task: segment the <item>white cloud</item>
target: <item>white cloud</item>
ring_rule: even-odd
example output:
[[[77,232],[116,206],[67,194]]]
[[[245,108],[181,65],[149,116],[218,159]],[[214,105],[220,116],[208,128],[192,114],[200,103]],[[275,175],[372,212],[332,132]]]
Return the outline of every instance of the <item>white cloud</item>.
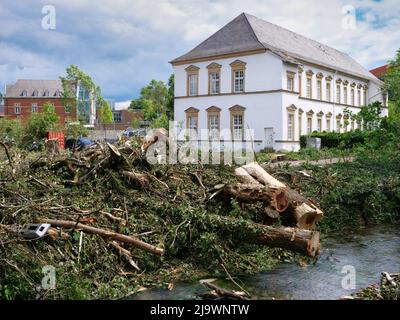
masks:
[[[31,0],[29,7],[21,1],[7,2],[0,0],[2,27],[0,31],[0,84],[14,81],[19,77],[39,78],[44,77],[58,78],[68,64],[74,63],[92,75],[102,87],[105,95],[110,97],[127,98],[137,95],[141,87],[153,78],[166,80],[171,72],[168,61],[186,52],[205,39],[242,12],[247,12],[348,53],[365,67],[372,68],[394,56],[400,42],[400,7],[397,0],[376,1],[372,0],[333,0],[329,1],[297,0],[233,0],[229,1],[217,0],[134,0],[96,0],[51,0],[57,11],[57,29],[53,31],[40,30],[41,6],[48,4],[48,0]],[[364,21],[358,21],[356,30],[346,30],[341,27],[343,5],[352,5],[363,12]]]

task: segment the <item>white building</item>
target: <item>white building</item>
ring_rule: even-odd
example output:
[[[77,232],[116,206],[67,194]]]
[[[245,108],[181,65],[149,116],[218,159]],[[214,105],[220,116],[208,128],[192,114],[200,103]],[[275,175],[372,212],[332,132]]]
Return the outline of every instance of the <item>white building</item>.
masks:
[[[251,139],[255,149],[272,148],[276,150],[299,150],[299,136],[315,131],[344,131],[356,128],[360,126],[351,119],[345,119],[344,109],[347,107],[354,115],[359,111],[361,106],[376,101],[381,101],[386,106],[386,100],[381,91],[381,81],[346,54],[332,48],[250,15],[243,13],[189,52],[171,61],[175,75],[175,119],[178,123],[178,131],[185,127],[193,130],[207,129],[208,134],[201,138],[226,141],[232,139],[244,140]],[[250,138],[243,134],[244,129],[254,129],[254,136]],[[384,116],[388,108],[384,108]]]

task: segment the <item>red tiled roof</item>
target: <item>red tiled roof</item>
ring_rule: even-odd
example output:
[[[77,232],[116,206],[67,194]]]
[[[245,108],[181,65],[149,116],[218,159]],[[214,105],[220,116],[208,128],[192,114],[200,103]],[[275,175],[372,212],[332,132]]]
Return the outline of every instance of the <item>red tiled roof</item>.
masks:
[[[370,72],[376,76],[377,78],[381,78],[387,71],[388,67],[387,63],[386,65],[384,65],[380,67],[370,70]]]

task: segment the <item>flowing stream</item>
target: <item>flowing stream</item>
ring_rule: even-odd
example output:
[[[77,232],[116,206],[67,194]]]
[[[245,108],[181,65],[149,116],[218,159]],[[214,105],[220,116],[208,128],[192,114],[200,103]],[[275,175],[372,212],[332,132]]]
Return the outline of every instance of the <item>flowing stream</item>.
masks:
[[[322,240],[322,250],[319,259],[313,264],[303,267],[290,263],[283,263],[273,270],[255,275],[242,277],[238,280],[245,289],[251,293],[252,299],[337,299],[343,296],[348,295],[380,280],[380,272],[400,272],[400,226],[380,226],[372,228],[368,228],[355,232],[348,231],[331,235]],[[129,298],[132,299],[198,299],[197,294],[207,290],[199,283],[182,283],[175,285],[174,290],[161,289],[147,290]],[[353,266],[355,271],[355,289],[345,288],[351,285],[351,281],[347,281]],[[229,286],[230,289],[239,290],[231,283],[223,280],[215,282],[223,287]]]

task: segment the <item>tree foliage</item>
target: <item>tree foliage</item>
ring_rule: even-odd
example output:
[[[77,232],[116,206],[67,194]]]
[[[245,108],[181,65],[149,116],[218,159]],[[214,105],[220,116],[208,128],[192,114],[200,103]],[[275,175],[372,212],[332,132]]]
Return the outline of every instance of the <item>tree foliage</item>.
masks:
[[[171,74],[171,75],[168,80],[168,90],[167,109],[167,114],[169,119],[173,119],[174,113],[174,74]]]
[[[112,123],[113,117],[113,115],[109,104],[108,101],[104,100],[102,100],[99,117],[102,124],[108,124]]]
[[[0,141],[7,142],[15,142],[13,143],[19,144],[21,140],[22,134],[22,126],[20,122],[21,121],[10,119],[4,118],[0,118]]]
[[[378,128],[380,125],[383,118],[381,114],[382,112],[382,106],[381,102],[378,102],[378,101],[373,103],[366,106],[362,106],[360,110],[356,116],[358,120],[362,122],[364,129],[368,130],[372,130]]]
[[[80,123],[78,122],[74,122],[76,123],[69,123],[65,125],[64,132],[66,138],[72,138],[76,139],[81,136],[83,137],[87,137],[89,133],[89,130]]]
[[[399,49],[394,59],[389,61],[388,70],[384,77],[384,91],[389,94],[389,100],[395,103],[396,107],[400,109],[400,49]]]
[[[157,126],[162,124],[162,127],[168,127],[168,119],[173,118],[174,98],[174,75],[171,75],[168,80],[168,84],[167,85],[162,81],[151,80],[149,84],[141,89],[140,97],[131,101],[129,109],[141,109],[145,120],[153,122]]]
[[[82,86],[86,90],[91,93],[92,97],[97,105],[102,105],[102,101],[103,101],[100,87],[96,85],[92,79],[88,74],[81,70],[75,65],[71,64],[70,66],[66,68],[66,76],[64,77],[61,76],[60,79],[62,84],[62,88],[61,99],[63,105],[69,108],[72,106],[77,107],[76,97],[78,86]]]
[[[389,117],[393,119],[397,119],[397,121],[400,121],[400,49],[399,49],[394,59],[389,62],[388,70],[384,77],[384,87],[383,85],[384,92],[388,94],[389,100]]]
[[[31,114],[26,125],[24,132],[24,143],[30,143],[39,140],[45,137],[46,133],[49,131],[58,129],[58,124],[59,118],[54,109],[54,105],[50,102],[46,102],[43,106],[43,112]]]

